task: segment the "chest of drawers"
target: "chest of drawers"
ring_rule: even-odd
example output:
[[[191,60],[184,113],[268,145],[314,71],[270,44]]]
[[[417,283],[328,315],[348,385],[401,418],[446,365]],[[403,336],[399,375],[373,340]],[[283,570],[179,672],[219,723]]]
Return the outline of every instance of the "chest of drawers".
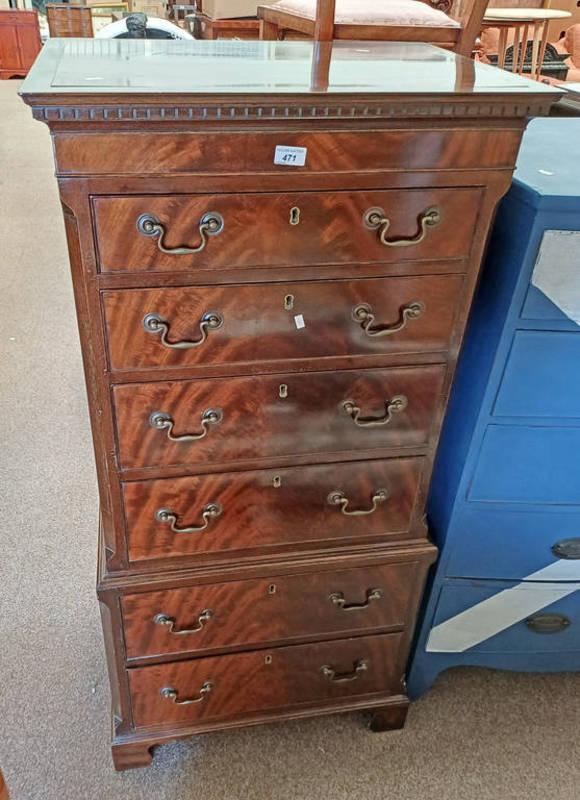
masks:
[[[427,569],[437,553],[427,537],[423,508],[443,411],[493,209],[508,186],[526,117],[548,111],[555,92],[423,45],[246,42],[95,42],[51,41],[22,91],[36,117],[51,127],[77,304],[99,480],[101,521],[98,587],[111,677],[114,759],[118,769],[150,763],[152,745],[203,731],[359,709],[370,710],[374,731],[402,725],[406,714],[405,664]],[[411,76],[430,75],[427,92]]]
[[[443,669],[462,664],[525,671],[580,671],[580,439],[578,423],[580,416],[580,273],[577,266],[580,249],[580,119],[551,118],[533,121],[525,133],[513,184],[499,208],[479,289],[475,299],[445,423],[428,506],[431,530],[441,552],[409,672],[410,696],[419,696]]]

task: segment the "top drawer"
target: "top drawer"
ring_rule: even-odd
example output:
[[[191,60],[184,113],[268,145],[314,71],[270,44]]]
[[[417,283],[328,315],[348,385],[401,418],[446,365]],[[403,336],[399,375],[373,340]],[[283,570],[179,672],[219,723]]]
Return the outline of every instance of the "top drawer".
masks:
[[[92,198],[101,272],[141,271],[288,266],[460,258],[469,254],[481,191],[477,188],[426,189],[344,192],[256,193],[209,195],[138,196],[101,196]]]
[[[518,150],[521,135],[519,129],[505,130],[459,128],[454,130],[436,129],[402,130],[308,131],[199,132],[189,131],[93,132],[89,134],[56,133],[54,143],[57,170],[60,175],[115,174],[137,175],[220,174],[244,173],[267,174],[382,172],[387,170],[503,168],[512,169]],[[305,164],[301,166],[274,163],[277,146],[306,148]],[[126,108],[121,113],[146,115],[146,110]]]

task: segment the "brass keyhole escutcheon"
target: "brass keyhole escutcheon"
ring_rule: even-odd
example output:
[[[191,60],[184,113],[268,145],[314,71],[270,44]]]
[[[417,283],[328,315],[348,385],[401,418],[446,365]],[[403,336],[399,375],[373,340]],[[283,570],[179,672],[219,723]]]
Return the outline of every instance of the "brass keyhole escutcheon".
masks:
[[[272,663],[272,655],[266,655],[264,659],[264,663],[267,665],[273,664]]]
[[[284,309],[288,311],[292,310],[294,306],[294,296],[295,295],[289,294],[285,296],[284,301]]]
[[[290,212],[289,221],[290,225],[295,226],[300,223],[300,208],[296,206],[291,208]]]
[[[282,399],[286,399],[288,396],[288,388],[286,384],[281,384],[279,387],[279,397]]]
[[[272,484],[274,488],[280,488],[282,483],[281,476],[277,475],[273,478]]]
[[[277,589],[276,584],[270,584],[268,588],[268,593],[271,595],[275,594]]]

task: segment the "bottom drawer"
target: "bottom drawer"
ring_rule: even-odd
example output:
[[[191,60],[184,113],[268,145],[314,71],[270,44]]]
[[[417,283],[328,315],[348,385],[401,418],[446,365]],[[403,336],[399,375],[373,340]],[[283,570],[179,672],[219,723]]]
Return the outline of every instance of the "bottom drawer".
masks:
[[[527,653],[580,651],[580,582],[522,582],[451,580],[444,584],[440,594],[433,624],[426,647],[427,652]]]
[[[352,696],[391,692],[400,694],[403,669],[400,650],[404,634],[390,634],[380,636],[366,637],[212,657],[129,670],[129,680],[135,726],[140,727],[232,717],[253,712],[268,711],[309,704],[325,703]]]

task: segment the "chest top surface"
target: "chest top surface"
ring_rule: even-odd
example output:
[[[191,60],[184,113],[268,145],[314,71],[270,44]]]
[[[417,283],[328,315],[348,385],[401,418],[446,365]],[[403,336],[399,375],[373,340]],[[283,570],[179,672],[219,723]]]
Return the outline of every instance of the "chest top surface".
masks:
[[[26,101],[35,106],[58,103],[62,107],[114,102],[120,106],[146,102],[154,106],[166,102],[203,106],[214,101],[231,104],[219,112],[227,118],[288,117],[312,115],[312,106],[296,108],[294,103],[326,103],[313,113],[325,116],[365,116],[373,118],[405,116],[469,116],[465,109],[477,107],[476,116],[526,116],[544,111],[558,96],[555,89],[425,44],[388,42],[345,42],[199,41],[49,39],[20,91]],[[261,112],[254,105],[261,102],[268,104]],[[348,102],[354,105],[337,109],[337,105]],[[46,112],[44,120],[59,119]],[[181,113],[167,110],[168,117]],[[271,105],[275,97],[281,107]],[[376,105],[388,100],[389,106]],[[358,103],[372,103],[359,108]],[[415,104],[423,103],[423,111]]]
[[[580,118],[568,118],[556,117],[547,119],[537,119],[532,121],[525,132],[517,162],[515,177],[518,189],[534,193],[546,199],[553,197],[580,198]]]

